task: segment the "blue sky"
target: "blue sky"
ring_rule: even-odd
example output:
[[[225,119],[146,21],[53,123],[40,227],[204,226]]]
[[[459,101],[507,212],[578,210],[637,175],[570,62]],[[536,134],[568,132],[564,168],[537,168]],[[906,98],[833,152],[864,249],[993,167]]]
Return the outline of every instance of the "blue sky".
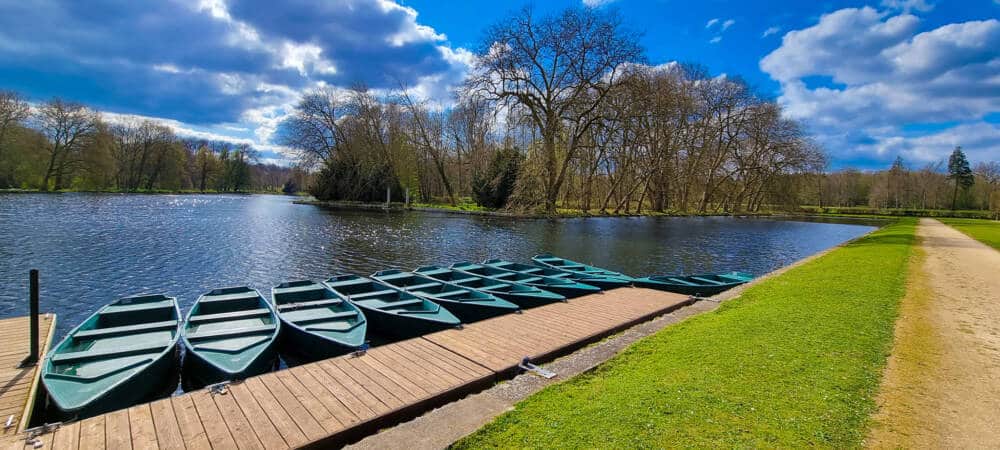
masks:
[[[131,1],[0,0],[0,89],[16,89],[37,102],[55,96],[81,101],[101,110],[110,121],[133,115],[159,119],[184,135],[249,143],[261,148],[266,159],[287,161],[287,152],[273,141],[275,130],[302,92],[323,84],[346,87],[359,82],[375,88],[390,88],[402,80],[418,95],[447,104],[450,88],[464,77],[485,28],[520,8],[522,3],[487,1],[371,0],[328,1],[198,0]],[[629,28],[640,32],[650,65],[676,61],[701,63],[714,74],[739,76],[784,106],[786,115],[802,121],[830,155],[833,167],[880,168],[900,154],[913,168],[944,159],[955,145],[963,145],[973,162],[1000,158],[1000,0],[742,1],[561,0],[531,3],[539,14],[580,6],[617,9]]]

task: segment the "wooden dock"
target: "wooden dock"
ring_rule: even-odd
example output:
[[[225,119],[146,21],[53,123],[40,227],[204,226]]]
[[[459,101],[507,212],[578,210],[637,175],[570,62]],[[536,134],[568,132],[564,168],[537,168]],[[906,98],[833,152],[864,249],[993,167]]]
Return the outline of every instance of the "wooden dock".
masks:
[[[0,320],[0,428],[0,439],[13,436],[26,428],[34,401],[38,383],[38,365],[22,368],[18,366],[29,353],[30,341],[29,317],[18,317]],[[50,338],[56,322],[54,314],[39,315],[39,344],[40,360],[45,354],[50,343]]]
[[[263,449],[336,446],[348,443],[490,386],[512,375],[524,357],[540,362],[571,351],[633,325],[691,303],[687,296],[637,288],[623,288],[465,325],[463,329],[449,330],[373,348],[363,355],[338,357],[255,377],[228,386],[227,392],[214,394],[202,390],[63,425],[41,436],[23,436],[1,448],[31,448],[88,449],[102,448],[131,449]]]

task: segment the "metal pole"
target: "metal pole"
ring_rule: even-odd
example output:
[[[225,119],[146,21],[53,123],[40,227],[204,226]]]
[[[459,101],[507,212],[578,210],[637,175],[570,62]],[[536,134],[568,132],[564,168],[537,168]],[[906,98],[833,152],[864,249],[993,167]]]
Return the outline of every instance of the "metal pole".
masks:
[[[39,351],[38,345],[39,337],[39,273],[37,269],[32,269],[29,273],[30,305],[30,352],[27,358],[22,361],[21,366],[30,366],[37,363]]]

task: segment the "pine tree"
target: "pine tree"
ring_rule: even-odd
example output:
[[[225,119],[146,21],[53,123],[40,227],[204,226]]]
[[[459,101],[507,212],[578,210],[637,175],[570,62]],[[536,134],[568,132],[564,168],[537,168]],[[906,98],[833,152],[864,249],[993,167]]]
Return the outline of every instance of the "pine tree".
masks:
[[[957,146],[954,150],[949,159],[948,168],[949,174],[948,178],[953,180],[955,184],[954,186],[952,210],[955,211],[957,204],[957,196],[960,185],[964,191],[974,185],[974,177],[968,161],[960,146]]]

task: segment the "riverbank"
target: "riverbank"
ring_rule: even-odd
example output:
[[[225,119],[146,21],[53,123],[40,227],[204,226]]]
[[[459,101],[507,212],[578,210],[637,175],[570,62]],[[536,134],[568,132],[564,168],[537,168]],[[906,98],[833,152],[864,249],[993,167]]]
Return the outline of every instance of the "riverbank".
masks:
[[[876,448],[997,448],[1000,444],[1000,429],[997,425],[1000,400],[1000,332],[997,325],[1000,314],[1000,282],[995,275],[1000,263],[1000,253],[937,221],[922,218],[917,231],[920,242],[918,257],[911,266],[909,284],[895,332],[895,341],[879,397],[880,411],[874,418],[874,426],[868,444]],[[993,233],[1000,233],[1000,224],[991,224]],[[979,224],[974,230],[986,229],[985,224]]]
[[[915,219],[904,219],[810,262],[746,290],[740,298],[725,304],[715,312],[693,318],[646,338],[594,371],[546,389],[518,404],[515,409],[455,445],[459,448],[494,447],[545,447],[555,441],[566,447],[660,447],[675,444],[710,447],[756,446],[777,447],[822,446],[843,447],[860,445],[866,433],[868,417],[875,408],[874,397],[892,340],[898,302],[902,296],[914,237]]]

